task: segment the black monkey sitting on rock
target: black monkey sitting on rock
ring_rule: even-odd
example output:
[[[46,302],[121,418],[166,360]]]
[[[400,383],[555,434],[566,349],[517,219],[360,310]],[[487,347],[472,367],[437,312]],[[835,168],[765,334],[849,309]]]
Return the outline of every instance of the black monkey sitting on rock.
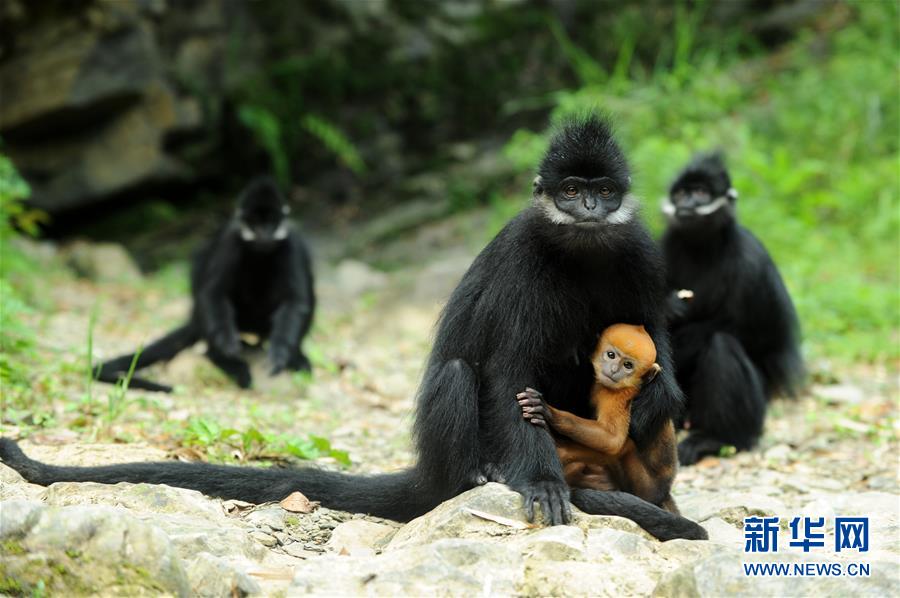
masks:
[[[268,339],[272,375],[285,370],[310,370],[310,363],[299,347],[311,325],[315,301],[311,263],[308,250],[299,232],[288,219],[290,210],[273,180],[262,177],[250,183],[242,192],[233,218],[194,255],[191,272],[192,310],[188,322],[145,347],[135,360],[135,370],[172,358],[179,352],[201,340],[207,343],[207,357],[243,388],[251,386],[251,374],[247,362],[242,358],[240,333],[252,333],[262,341]],[[113,383],[125,376],[135,358],[135,352],[112,359],[97,366],[97,380]],[[147,390],[169,392],[172,387],[133,376],[130,386]]]
[[[690,433],[678,446],[680,464],[693,464],[705,455],[716,454],[727,444],[742,450],[752,449],[762,432],[768,398],[781,393],[794,394],[802,378],[804,369],[799,350],[799,327],[793,304],[771,257],[757,238],[736,221],[735,206],[737,195],[720,154],[702,154],[694,158],[675,180],[661,208],[670,222],[662,241],[666,261],[671,313],[671,330],[677,378],[687,397],[686,425]]]
[[[617,321],[644,325],[656,345],[661,373],[634,398],[629,433],[639,448],[657,437],[660,428],[681,411],[682,397],[674,378],[666,327],[664,275],[661,253],[636,215],[636,201],[629,193],[629,168],[605,120],[592,116],[570,122],[554,136],[534,183],[533,204],[510,221],[476,258],[445,306],[418,394],[414,436],[418,459],[413,467],[396,473],[362,476],[311,468],[263,469],[195,463],[135,463],[98,467],[56,467],[30,460],[11,439],[0,439],[0,458],[30,481],[44,485],[57,481],[136,482],[159,483],[194,489],[213,496],[259,502],[279,500],[296,490],[332,509],[371,514],[405,522],[489,478],[503,481],[522,494],[527,518],[533,519],[536,502],[548,523],[560,524],[570,520],[569,492],[551,435],[522,419],[520,406],[510,398],[526,387],[541,388],[548,400],[568,411],[588,416],[594,373],[590,358],[600,332]],[[659,539],[707,537],[699,525],[627,493],[573,488],[570,501],[587,513],[617,515],[632,519]]]

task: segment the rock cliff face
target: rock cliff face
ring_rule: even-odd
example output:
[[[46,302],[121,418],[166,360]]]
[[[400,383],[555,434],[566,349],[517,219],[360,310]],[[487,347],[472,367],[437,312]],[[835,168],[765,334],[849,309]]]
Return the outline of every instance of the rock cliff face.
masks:
[[[232,22],[242,20],[243,2],[185,2],[97,0],[83,3],[34,4],[12,0],[0,12],[4,34],[0,56],[0,132],[5,150],[32,186],[35,206],[57,213],[99,201],[140,186],[187,180],[203,167],[202,153],[189,150],[200,143],[205,131],[214,127],[220,112],[228,37],[241,29]]]
[[[622,45],[616,35],[595,35],[609,26],[609,17],[589,0],[548,2],[443,0],[439,2],[364,0],[318,0],[314,2],[252,2],[248,0],[84,0],[80,2],[7,0],[0,2],[0,128],[3,149],[33,188],[32,204],[56,216],[106,201],[151,197],[159,188],[213,182],[217,192],[236,191],[240,180],[271,164],[280,178],[303,182],[313,198],[340,203],[383,191],[392,203],[418,194],[417,176],[437,172],[448,181],[447,165],[462,164],[474,172],[491,163],[502,140],[522,126],[544,127],[546,107],[533,100],[552,91],[579,85],[578,75],[549,23],[560,23],[573,43],[600,65],[614,65]],[[713,38],[740,22],[763,40],[771,29],[790,31],[828,8],[831,3],[790,0],[774,3],[745,0],[719,4],[704,17],[704,35]],[[634,61],[653,64],[671,34],[677,10],[665,2],[649,10],[641,0],[617,2],[616,19],[640,19],[642,39],[648,44]],[[439,196],[490,194],[480,180],[470,188],[441,187]]]

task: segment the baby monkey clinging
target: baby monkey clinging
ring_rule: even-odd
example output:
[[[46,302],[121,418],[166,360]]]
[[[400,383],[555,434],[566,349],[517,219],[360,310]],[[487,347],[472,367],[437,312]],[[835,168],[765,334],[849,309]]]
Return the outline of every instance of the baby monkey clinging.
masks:
[[[566,480],[570,486],[600,490],[619,490],[628,492],[675,513],[677,509],[669,494],[676,467],[674,427],[670,421],[663,426],[656,439],[641,451],[628,436],[632,402],[643,384],[657,375],[661,368],[656,362],[656,347],[643,326],[616,323],[604,331],[592,358],[595,374],[595,382],[591,394],[591,403],[594,408],[595,419],[586,419],[548,405],[538,391],[529,388],[517,396],[525,418],[535,425],[548,426],[554,433],[558,455],[563,466]]]

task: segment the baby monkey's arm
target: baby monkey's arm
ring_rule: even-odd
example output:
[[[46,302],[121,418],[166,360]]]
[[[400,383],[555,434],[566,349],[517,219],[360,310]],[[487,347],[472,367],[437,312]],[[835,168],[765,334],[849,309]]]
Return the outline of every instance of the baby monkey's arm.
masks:
[[[583,445],[592,450],[611,456],[618,456],[625,446],[628,435],[630,412],[627,405],[621,409],[602,410],[596,421],[579,417],[569,412],[554,408],[545,402],[540,392],[531,388],[526,388],[524,392],[517,394],[517,399],[523,411],[523,417],[535,425],[548,427],[557,433]]]

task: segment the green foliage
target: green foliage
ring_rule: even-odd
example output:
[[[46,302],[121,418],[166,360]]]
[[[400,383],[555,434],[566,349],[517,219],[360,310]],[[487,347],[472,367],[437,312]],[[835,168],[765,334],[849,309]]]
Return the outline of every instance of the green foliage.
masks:
[[[284,186],[290,182],[290,165],[287,151],[283,143],[281,126],[278,118],[270,111],[263,107],[255,105],[242,105],[239,110],[239,119],[254,135],[257,142],[267,153],[272,162],[276,177]]]
[[[107,394],[107,408],[104,417],[108,427],[123,414],[126,406],[126,394],[135,370],[136,364],[144,347],[139,347],[131,361],[129,368],[125,376],[116,382],[115,387]]]
[[[320,116],[312,114],[306,114],[301,121],[303,128],[319,141],[334,154],[335,154],[342,163],[356,173],[361,174],[365,172],[365,165],[361,156],[351,141],[332,123]]]
[[[555,94],[555,118],[600,107],[613,113],[635,172],[636,193],[647,199],[647,217],[655,232],[663,226],[655,206],[674,175],[694,151],[720,147],[727,153],[735,186],[740,192],[739,209],[742,222],[762,239],[779,265],[798,308],[811,356],[881,360],[898,358],[898,250],[896,236],[900,224],[898,166],[900,91],[897,86],[898,8],[897,3],[855,3],[856,18],[851,24],[828,34],[828,54],[814,32],[805,33],[769,61],[741,58],[734,50],[740,43],[702,45],[696,32],[700,17],[677,10],[673,50],[646,79],[638,73],[631,81],[612,80],[603,68],[584,67],[585,54],[574,51],[557,33],[563,53],[578,61],[583,86]],[[521,130],[513,136],[504,153],[522,171],[532,171],[544,148],[547,137]]]
[[[329,456],[343,466],[349,466],[351,462],[347,452],[333,448],[328,439],[312,435],[305,439],[285,434],[262,433],[255,426],[242,431],[232,428],[224,428],[214,420],[203,418],[192,418],[182,433],[182,442],[184,446],[203,449],[213,461],[224,461],[275,460],[290,457],[305,460],[311,460]]]
[[[26,209],[22,202],[30,195],[30,189],[6,156],[0,154],[0,383],[3,387],[5,396],[20,394],[28,388],[27,359],[33,354],[36,336],[27,319],[35,313],[28,301],[27,284],[21,279],[34,270],[31,261],[15,247],[12,241],[17,236],[16,227],[32,234],[36,233],[38,223],[42,218],[35,211]]]

